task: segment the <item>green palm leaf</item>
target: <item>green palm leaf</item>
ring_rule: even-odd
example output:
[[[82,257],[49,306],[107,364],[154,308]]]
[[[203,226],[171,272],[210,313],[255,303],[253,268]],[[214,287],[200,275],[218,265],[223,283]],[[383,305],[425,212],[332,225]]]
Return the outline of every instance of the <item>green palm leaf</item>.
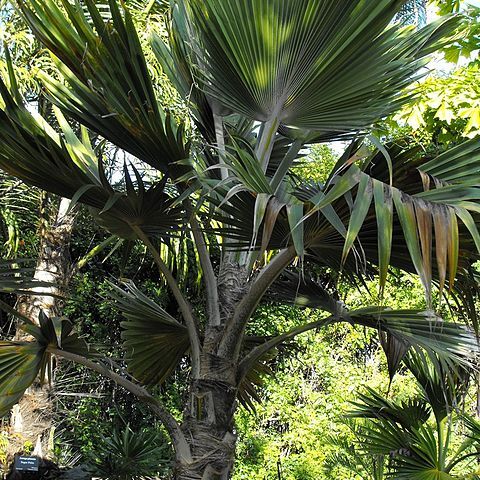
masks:
[[[27,266],[30,262],[25,259],[16,259],[14,260],[0,260],[0,292],[3,293],[19,295],[34,295],[38,294],[38,288],[47,287],[52,287],[51,283],[37,280],[32,278],[36,269]],[[0,309],[1,309],[21,319],[25,322],[31,323],[31,320],[21,314],[5,302],[0,299]]]
[[[415,33],[408,29],[401,30],[397,27],[387,27],[404,2],[400,0],[383,0],[379,2],[310,0],[266,1],[248,0],[228,3],[218,0],[190,0],[188,4],[191,10],[190,21],[199,43],[192,48],[200,68],[198,73],[208,94],[233,111],[263,122],[273,120],[293,127],[310,130],[323,134],[323,140],[337,137],[339,133],[358,132],[399,106],[405,99],[399,92],[412,81],[412,74],[424,65],[424,57],[440,46],[457,29],[458,19],[444,18]]]
[[[204,92],[198,86],[190,59],[191,26],[189,26],[184,3],[179,1],[172,7],[172,21],[169,30],[168,46],[158,33],[152,35],[151,42],[154,53],[164,72],[184,100],[188,102],[196,125],[209,144],[215,142],[216,136],[212,106]]]
[[[92,352],[83,339],[73,332],[73,325],[64,318],[49,318],[42,314],[40,316],[40,322],[39,326],[32,324],[25,324],[20,327],[33,337],[34,341],[24,342],[0,342],[0,416],[5,415],[13,405],[17,403],[27,389],[36,379],[40,373],[40,381],[44,380],[46,370],[51,368],[51,357],[48,347],[61,349],[81,356],[90,356]]]
[[[0,167],[10,174],[19,178],[28,183],[67,198],[72,198],[75,203],[79,201],[90,206],[99,224],[118,236],[129,239],[136,238],[131,226],[141,227],[145,233],[166,238],[178,233],[184,221],[185,214],[181,206],[174,206],[174,199],[166,191],[167,175],[159,182],[147,187],[135,167],[131,166],[136,180],[132,180],[128,168],[124,168],[124,191],[113,188],[106,177],[102,161],[98,159],[93,149],[87,132],[83,128],[81,138],[77,137],[59,109],[55,111],[62,133],[58,135],[40,116],[34,117],[21,102],[18,91],[14,89],[14,77],[12,72],[10,79],[10,90],[0,81],[0,92],[5,103],[4,109],[0,109],[0,144],[2,148],[0,154]]]
[[[0,416],[5,415],[18,401],[23,395],[26,389],[33,383],[41,369],[44,358],[44,347],[37,343],[23,342],[0,342]]]
[[[88,147],[81,143],[84,151],[80,152],[72,144],[67,147],[65,140],[58,134],[40,117],[35,118],[22,103],[14,88],[14,78],[12,73],[10,80],[10,91],[0,78],[0,93],[4,104],[0,109],[0,140],[1,144],[0,161],[0,167],[11,175],[21,179],[30,184],[65,197],[72,197],[82,186],[92,186],[89,190],[84,192],[83,197],[95,206],[102,207],[108,197],[101,191],[96,164],[92,168],[92,159],[84,155]],[[78,155],[71,152],[78,151]]]
[[[113,285],[113,291],[111,297],[126,319],[121,325],[124,329],[122,336],[127,354],[128,368],[132,375],[144,384],[161,384],[178,365],[187,352],[190,345],[187,328],[176,320],[158,305],[142,293],[132,282],[125,283],[126,290]]]
[[[431,410],[428,404],[422,399],[410,399],[404,402],[396,402],[385,398],[367,386],[366,393],[358,393],[358,401],[352,402],[354,409],[348,412],[350,417],[358,418],[383,419],[392,423],[401,425],[405,430],[411,430],[416,428],[427,421],[431,414]]]
[[[416,379],[425,398],[431,406],[434,414],[436,418],[439,422],[446,418],[450,411],[460,406],[461,402],[468,390],[470,378],[473,372],[458,365],[453,365],[449,366],[444,364],[435,356],[430,355],[427,357],[423,352],[417,351],[410,351],[405,357],[404,362],[407,367],[412,373]]]
[[[367,455],[388,454],[390,458],[388,478],[424,480],[454,479],[459,477],[451,473],[455,466],[469,458],[473,458],[477,453],[472,452],[473,438],[467,438],[455,451],[450,449],[452,440],[451,433],[452,410],[449,409],[448,418],[443,416],[434,423],[428,422],[431,410],[436,415],[436,404],[443,403],[445,409],[445,397],[437,377],[437,373],[431,370],[424,370],[425,375],[421,377],[417,376],[418,369],[415,363],[408,363],[422,390],[428,381],[438,384],[439,388],[434,392],[438,397],[425,396],[420,399],[411,399],[406,402],[399,402],[393,399],[389,399],[369,388],[364,393],[360,393],[358,401],[353,402],[354,407],[349,416],[364,421],[355,421],[356,432],[360,447]],[[464,418],[467,427],[475,432],[475,423],[468,416]],[[473,473],[469,475],[464,469],[465,478],[476,478]],[[448,461],[447,459],[452,452],[453,456]]]
[[[437,284],[441,294],[446,283],[452,291],[456,274],[459,291],[464,291],[463,298],[471,281],[470,266],[477,260],[480,241],[477,219],[469,210],[476,211],[476,203],[460,206],[449,200],[432,200],[424,195],[442,189],[441,180],[428,174],[435,162],[445,164],[448,157],[453,165],[457,158],[469,157],[475,160],[480,149],[478,143],[469,141],[450,152],[443,153],[439,158],[424,157],[417,148],[388,145],[365,159],[352,149],[335,168],[338,172],[332,175],[326,185],[305,183],[294,186],[286,175],[282,191],[275,194],[267,187],[269,180],[262,171],[259,162],[248,162],[248,174],[232,175],[229,181],[234,182],[229,194],[216,186],[217,198],[211,197],[211,202],[219,206],[214,216],[223,226],[217,231],[231,239],[230,248],[278,249],[293,244],[299,256],[343,272],[349,278],[362,277],[377,265],[380,275],[380,290],[383,291],[390,265],[419,274],[426,291],[427,300],[430,305],[432,284]],[[393,166],[392,177],[393,185],[389,182],[390,172],[384,154],[388,155]],[[472,188],[469,181],[464,186],[459,179],[456,187],[467,192]],[[252,179],[262,174],[262,186]],[[430,183],[439,187],[425,191]],[[410,173],[412,169],[419,172],[417,176]],[[228,194],[228,205],[222,202]],[[269,209],[274,214],[268,216]]]
[[[437,366],[444,366],[446,370],[455,365],[472,366],[471,361],[473,354],[478,351],[478,345],[475,335],[464,326],[450,322],[446,322],[430,311],[406,310],[392,310],[382,307],[370,307],[350,312],[350,317],[354,323],[385,331],[400,341],[412,346],[420,347],[429,353],[429,357],[435,354],[438,358]]]
[[[30,262],[25,259],[16,259],[14,260],[0,260],[0,292],[5,293],[13,293],[19,295],[32,293],[31,289],[38,287],[52,286],[50,283],[40,281],[32,279],[35,269],[27,266]]]
[[[439,465],[439,454],[438,449],[444,447],[439,445],[435,434],[436,430],[427,423],[416,430],[412,438],[410,449],[410,455],[399,455],[395,460],[395,477],[402,480],[454,480],[455,478],[445,471],[444,465]]]
[[[85,0],[89,15],[84,12],[79,2],[73,5],[66,0],[61,2],[66,14],[51,0],[33,0],[28,4],[20,3],[25,18],[37,37],[60,61],[57,65],[69,87],[44,73],[42,78],[52,100],[67,114],[92,130],[161,171],[177,178],[188,172],[188,167],[175,163],[188,157],[188,148],[183,139],[183,126],[177,127],[171,116],[163,113],[155,96],[140,43],[130,14],[126,6],[121,10],[115,0],[109,0],[111,20],[104,20],[92,0]]]

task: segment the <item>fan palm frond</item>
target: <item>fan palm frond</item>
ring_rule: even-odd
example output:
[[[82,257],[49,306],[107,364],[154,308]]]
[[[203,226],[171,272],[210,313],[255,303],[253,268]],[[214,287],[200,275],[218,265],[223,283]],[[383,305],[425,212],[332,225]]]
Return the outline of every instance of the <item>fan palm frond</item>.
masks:
[[[130,13],[126,7],[121,9],[115,0],[109,0],[110,19],[105,20],[92,0],[84,0],[90,16],[82,9],[80,3],[74,5],[66,0],[61,2],[66,14],[52,0],[33,0],[27,3],[20,2],[23,15],[38,39],[61,61],[56,63],[68,86],[45,74],[42,78],[52,100],[56,103],[70,116],[100,135],[164,173],[177,177],[184,175],[188,167],[175,163],[188,157],[188,147],[183,138],[183,126],[177,126],[173,118],[161,110],[153,89],[143,53]]]
[[[27,333],[32,336],[33,341],[11,342],[0,342],[0,416],[5,415],[13,405],[17,403],[29,386],[40,376],[40,381],[44,381],[47,370],[51,368],[51,355],[48,350],[50,347],[57,348],[76,354],[84,356],[89,356],[93,353],[85,342],[73,330],[72,324],[64,318],[48,318],[42,313],[39,319],[39,325],[25,324],[20,327]]]
[[[192,30],[199,38],[191,40],[192,52],[199,68],[197,74],[206,92],[225,107],[250,118],[264,122],[272,121],[294,127],[300,135],[307,129],[323,134],[323,140],[364,129],[373,122],[397,108],[406,98],[399,93],[412,82],[412,75],[425,64],[425,57],[451,38],[459,24],[457,18],[443,18],[414,33],[409,29],[400,29],[389,24],[404,2],[396,0],[384,0],[372,4],[358,1],[341,1],[333,3],[321,0],[306,0],[281,2],[270,0],[259,3],[253,0],[226,4],[219,0],[189,0],[188,5]],[[249,18],[248,22],[231,22],[232,18]]]
[[[116,306],[126,319],[121,325],[124,329],[122,336],[127,353],[128,363],[128,368],[132,375],[144,384],[161,384],[179,364],[181,360],[186,354],[190,346],[187,328],[171,316],[156,303],[143,294],[133,283],[125,283],[126,290],[116,286],[112,285],[113,291],[110,296],[115,301]]]

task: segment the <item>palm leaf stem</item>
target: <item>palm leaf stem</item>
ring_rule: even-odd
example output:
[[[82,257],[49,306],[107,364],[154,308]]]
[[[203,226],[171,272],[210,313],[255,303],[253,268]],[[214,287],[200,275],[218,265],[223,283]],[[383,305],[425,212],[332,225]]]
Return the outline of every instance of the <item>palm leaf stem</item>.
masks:
[[[0,309],[3,310],[9,314],[27,323],[34,323],[29,318],[10,306],[6,303],[1,300],[0,301]]]
[[[239,358],[241,344],[238,340],[243,335],[246,324],[255,310],[262,297],[268,289],[278,277],[296,256],[295,248],[293,245],[282,250],[275,256],[271,262],[266,265],[253,282],[249,290],[240,302],[235,310],[234,314],[227,322],[222,339],[219,346],[218,355],[226,358],[230,358],[234,361]]]
[[[438,468],[443,470],[445,463],[445,450],[446,450],[445,446],[448,445],[448,441],[450,426],[448,426],[448,432],[445,431],[447,426],[448,417],[442,419],[436,418],[437,430],[438,434],[437,438],[438,446]]]
[[[293,163],[300,151],[303,145],[303,141],[299,139],[295,140],[280,164],[271,181],[271,186],[274,192],[277,193],[281,184],[291,167]]]
[[[226,154],[224,128],[223,121],[223,117],[217,114],[214,114],[214,122],[216,139],[218,151],[219,159],[219,165],[225,165],[225,156]],[[224,180],[228,177],[228,170],[225,168],[220,168],[221,179]]]
[[[186,460],[191,460],[191,456],[190,449],[178,423],[165,407],[143,387],[131,381],[111,370],[108,367],[97,361],[93,361],[83,356],[57,348],[47,347],[48,353],[82,365],[112,380],[133,394],[142,402],[148,405],[166,428],[170,435],[175,445],[175,451]]]
[[[461,456],[455,459],[449,463],[445,470],[447,472],[445,473],[450,473],[453,469],[456,466],[465,460],[472,457],[477,457],[478,459],[478,451],[476,451]]]
[[[197,219],[193,213],[190,222],[191,227],[200,262],[202,268],[206,291],[207,301],[207,306],[209,318],[209,323],[213,326],[219,326],[221,322],[220,317],[219,302],[217,282],[212,263],[207,248],[204,235],[201,230],[200,226]]]
[[[132,224],[131,228],[145,245],[151,254],[158,268],[161,275],[163,275],[176,300],[186,324],[189,335],[191,349],[192,365],[192,371],[194,378],[198,378],[200,367],[200,343],[198,327],[198,320],[194,317],[191,305],[182,293],[176,281],[167,265],[164,262],[156,248],[155,248],[146,234],[138,227]]]
[[[259,141],[257,145],[256,154],[262,168],[263,172],[267,172],[266,171],[268,164],[275,140],[275,136],[277,132],[278,128],[280,124],[278,117],[274,117],[266,122],[260,132],[259,137]]]
[[[91,260],[97,255],[103,251],[110,245],[118,241],[118,237],[115,235],[111,235],[106,239],[102,242],[98,244],[94,247],[85,255],[77,261],[74,267],[74,272],[78,272],[80,270]]]
[[[257,361],[268,352],[280,344],[299,335],[308,331],[326,326],[331,323],[339,320],[339,316],[333,315],[320,320],[296,327],[285,333],[277,336],[254,348],[243,358],[239,365],[239,380],[243,379]]]

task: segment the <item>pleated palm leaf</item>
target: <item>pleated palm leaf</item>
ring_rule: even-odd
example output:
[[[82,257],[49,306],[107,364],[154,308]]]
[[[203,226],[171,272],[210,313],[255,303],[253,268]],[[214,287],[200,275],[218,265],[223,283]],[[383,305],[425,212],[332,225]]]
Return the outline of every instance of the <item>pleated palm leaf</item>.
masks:
[[[152,47],[158,61],[192,115],[182,123],[161,108],[128,6],[109,0],[107,9],[90,1],[19,0],[19,7],[38,40],[50,51],[58,67],[58,75],[40,75],[49,99],[56,107],[61,133],[56,133],[41,119],[31,117],[19,96],[13,72],[1,86],[3,103],[0,113],[0,168],[28,183],[90,205],[99,223],[122,238],[137,239],[145,244],[178,305],[178,312],[166,312],[133,287],[114,290],[115,303],[126,319],[123,326],[130,378],[57,347],[55,352],[109,376],[154,408],[176,445],[177,478],[227,478],[232,468],[235,442],[233,419],[237,400],[245,391],[248,406],[273,351],[305,331],[322,328],[334,322],[348,322],[379,330],[392,376],[411,351],[423,351],[440,372],[471,364],[478,349],[475,337],[468,328],[442,320],[433,312],[432,289],[447,290],[471,306],[476,287],[469,270],[478,257],[478,173],[480,146],[476,139],[431,158],[403,143],[365,148],[365,133],[413,96],[403,90],[424,74],[430,54],[461,36],[462,18],[445,16],[419,30],[391,23],[404,0],[325,0],[192,0],[171,2],[168,40],[160,33],[152,36]],[[283,273],[296,261],[357,282],[378,273],[383,290],[390,265],[419,274],[426,291],[427,311],[392,310],[383,305],[349,311],[331,290],[307,277],[303,283]],[[245,335],[249,321],[268,289],[277,290],[277,298],[324,310],[326,317],[272,338],[251,338]],[[204,281],[204,303],[194,310],[187,289],[183,289],[157,247],[176,234],[185,239]],[[306,182],[291,171],[313,142],[353,139],[324,184]],[[106,177],[102,162],[91,145],[88,130],[119,147],[155,173],[148,189],[137,168],[125,169],[122,189],[114,189]],[[141,384],[159,384],[182,362],[191,366],[191,383],[181,425]],[[81,124],[81,139],[74,134],[70,119]],[[195,127],[190,141],[186,140],[184,122]]]
[[[480,438],[477,422],[467,415],[461,413],[463,407],[459,407],[459,401],[465,393],[467,377],[457,369],[439,375],[431,363],[420,353],[410,353],[407,365],[417,380],[421,395],[406,402],[399,402],[388,399],[371,389],[359,395],[359,401],[355,402],[349,416],[364,421],[357,421],[355,430],[360,451],[358,455],[378,457],[382,455],[385,460],[386,478],[418,480],[451,480],[463,478],[475,478],[478,473],[474,458],[478,456],[478,449]],[[462,431],[463,440],[458,447],[459,439],[454,436]],[[444,394],[444,385],[451,385],[449,395]],[[464,429],[457,428],[463,422]]]
[[[51,359],[51,350],[58,348],[76,355],[90,356],[90,350],[84,340],[80,338],[73,330],[72,324],[65,319],[59,318],[51,318],[41,315],[38,326],[32,323],[23,325],[22,329],[32,337],[34,341],[0,342],[0,383],[2,390],[2,395],[0,401],[0,415],[5,415],[9,410],[23,395],[25,391],[39,376],[42,382],[47,378],[52,378],[50,369],[52,364]]]

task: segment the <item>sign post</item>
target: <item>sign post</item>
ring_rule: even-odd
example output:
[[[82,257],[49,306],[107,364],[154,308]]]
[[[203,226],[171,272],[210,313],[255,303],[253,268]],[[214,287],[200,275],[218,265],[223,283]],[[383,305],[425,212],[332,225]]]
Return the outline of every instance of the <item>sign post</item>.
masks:
[[[39,461],[37,457],[23,456],[17,456],[15,459],[15,469],[18,471],[27,471],[38,472],[39,466]]]

